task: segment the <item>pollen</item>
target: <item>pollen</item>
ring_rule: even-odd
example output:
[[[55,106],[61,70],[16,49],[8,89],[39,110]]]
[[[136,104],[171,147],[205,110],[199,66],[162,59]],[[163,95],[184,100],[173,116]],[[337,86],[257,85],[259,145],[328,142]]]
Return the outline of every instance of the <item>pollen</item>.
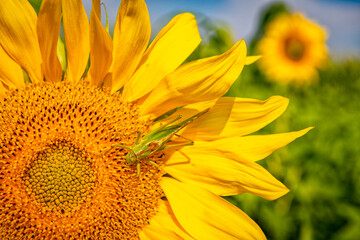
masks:
[[[164,172],[162,165],[165,158],[163,153],[157,152],[148,156],[149,160],[160,166],[158,167],[145,161],[141,161],[141,171],[138,175],[136,164],[126,164],[126,155],[131,151],[127,148],[112,147],[116,145],[133,147],[139,131],[143,137],[151,128],[151,120],[139,117],[137,103],[123,103],[118,95],[111,95],[84,80],[77,83],[69,82],[30,84],[23,89],[10,92],[0,104],[0,239],[138,239],[138,233],[156,213],[159,200],[165,195],[158,184]]]

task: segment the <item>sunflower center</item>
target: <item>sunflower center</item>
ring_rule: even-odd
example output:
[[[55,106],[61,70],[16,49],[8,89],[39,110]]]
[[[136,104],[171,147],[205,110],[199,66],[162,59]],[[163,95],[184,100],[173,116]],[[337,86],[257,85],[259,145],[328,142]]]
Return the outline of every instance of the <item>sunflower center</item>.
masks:
[[[34,197],[42,206],[46,206],[52,209],[57,210],[63,213],[79,209],[80,204],[89,199],[90,194],[90,190],[95,188],[95,182],[96,176],[92,166],[91,159],[81,150],[68,143],[56,143],[46,147],[43,151],[37,153],[26,172],[24,179],[28,194]]]
[[[290,59],[294,61],[298,61],[301,60],[304,55],[305,51],[305,46],[303,42],[296,38],[289,38],[285,40],[285,53]]]
[[[138,173],[136,156],[129,162],[127,158],[136,144],[139,132],[140,138],[150,131],[151,121],[139,116],[137,103],[124,103],[118,94],[111,95],[86,81],[82,80],[78,83],[69,82],[30,84],[23,89],[10,92],[0,104],[0,217],[0,239],[23,239],[27,238],[44,239],[138,239],[139,230],[143,228],[157,212],[158,202],[164,195],[159,183],[164,173],[162,166],[165,156],[160,152],[152,153],[146,156],[147,159],[140,159],[140,174]],[[150,145],[151,150],[157,146]],[[148,162],[155,162],[157,166]]]

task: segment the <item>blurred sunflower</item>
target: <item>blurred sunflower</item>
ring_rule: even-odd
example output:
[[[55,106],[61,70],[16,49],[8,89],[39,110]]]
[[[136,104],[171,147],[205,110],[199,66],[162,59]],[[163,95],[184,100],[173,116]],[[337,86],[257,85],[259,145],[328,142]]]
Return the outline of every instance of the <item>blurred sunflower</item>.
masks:
[[[100,23],[100,1],[94,0],[89,23],[81,0],[43,0],[38,17],[27,0],[8,0],[0,4],[0,88],[1,92],[0,117],[0,239],[265,239],[261,229],[243,212],[220,197],[248,192],[269,199],[279,198],[289,190],[255,162],[304,134],[309,130],[264,136],[245,136],[263,127],[278,117],[287,108],[288,100],[277,96],[261,101],[249,99],[222,97],[239,75],[244,65],[255,60],[246,56],[245,41],[239,41],[233,48],[221,55],[180,65],[200,43],[200,38],[194,16],[188,13],[178,15],[168,23],[149,46],[150,24],[147,8],[143,0],[122,0],[112,39]],[[62,14],[67,52],[67,69],[64,75],[56,53]],[[24,83],[23,68],[32,83]],[[85,71],[90,53],[90,71]],[[186,120],[180,121],[180,115]]]
[[[258,43],[258,51],[263,57],[259,63],[261,67],[269,79],[284,83],[293,82],[299,84],[314,81],[317,77],[317,69],[323,65],[327,58],[327,54],[325,42],[326,40],[326,33],[324,29],[315,23],[310,21],[299,13],[294,15],[284,14],[280,14],[275,20],[268,24],[265,30],[265,37]]]

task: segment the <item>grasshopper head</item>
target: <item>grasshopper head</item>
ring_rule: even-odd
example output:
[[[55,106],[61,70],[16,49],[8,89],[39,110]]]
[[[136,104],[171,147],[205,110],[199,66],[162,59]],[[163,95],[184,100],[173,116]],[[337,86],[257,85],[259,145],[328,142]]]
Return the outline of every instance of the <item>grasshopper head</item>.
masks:
[[[136,160],[136,155],[135,155],[131,152],[127,154],[125,160],[126,158],[126,165],[132,165]]]

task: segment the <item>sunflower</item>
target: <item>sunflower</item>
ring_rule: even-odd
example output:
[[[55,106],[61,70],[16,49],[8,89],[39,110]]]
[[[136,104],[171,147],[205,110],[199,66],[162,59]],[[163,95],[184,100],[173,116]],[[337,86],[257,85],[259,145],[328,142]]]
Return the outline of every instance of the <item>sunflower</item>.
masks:
[[[255,57],[246,57],[245,41],[240,41],[224,54],[181,65],[201,41],[194,16],[188,13],[177,15],[166,25],[149,46],[150,24],[147,8],[143,0],[122,0],[120,6],[112,39],[101,24],[100,3],[94,0],[89,21],[80,0],[44,0],[37,16],[27,0],[8,0],[0,4],[0,93],[0,239],[265,239],[261,229],[243,212],[219,196],[252,193],[270,200],[278,198],[289,190],[255,162],[306,133],[309,129],[293,132],[263,136],[249,135],[276,119],[287,108],[288,100],[277,95],[264,101],[223,96],[241,72],[244,65],[254,61]],[[56,53],[62,16],[67,54],[67,72],[63,72]],[[90,68],[86,70],[90,54]]]
[[[317,78],[317,69],[323,65],[327,58],[326,43],[326,33],[324,29],[315,23],[307,19],[299,13],[291,15],[287,14],[281,14],[265,28],[265,37],[259,42],[258,47],[259,54],[264,55],[259,64],[269,79],[285,83],[293,82],[299,84],[311,82]]]

